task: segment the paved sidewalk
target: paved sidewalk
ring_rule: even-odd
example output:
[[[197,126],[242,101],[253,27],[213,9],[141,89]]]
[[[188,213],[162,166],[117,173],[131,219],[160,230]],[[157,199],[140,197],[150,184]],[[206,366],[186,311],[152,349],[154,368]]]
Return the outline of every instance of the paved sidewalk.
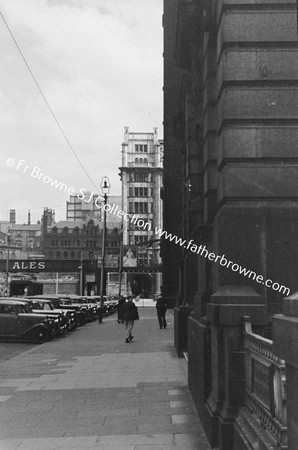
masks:
[[[200,423],[187,387],[187,367],[185,361],[176,357],[173,346],[173,316],[168,312],[169,326],[165,331],[159,329],[155,312],[152,308],[139,308],[140,321],[135,322],[134,339],[130,344],[125,343],[124,325],[118,324],[115,315],[105,319],[103,325],[94,322],[76,330],[64,338],[53,340],[0,363],[0,450],[52,450],[56,449],[153,450],[190,449],[205,450],[210,449]]]

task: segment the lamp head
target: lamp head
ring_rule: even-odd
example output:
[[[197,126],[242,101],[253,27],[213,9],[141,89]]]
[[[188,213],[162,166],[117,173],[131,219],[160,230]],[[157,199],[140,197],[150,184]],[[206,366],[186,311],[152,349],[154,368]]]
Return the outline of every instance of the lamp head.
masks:
[[[108,176],[107,178],[106,176],[102,178],[100,186],[101,186],[102,192],[105,196],[105,194],[109,194],[110,189],[111,185]]]

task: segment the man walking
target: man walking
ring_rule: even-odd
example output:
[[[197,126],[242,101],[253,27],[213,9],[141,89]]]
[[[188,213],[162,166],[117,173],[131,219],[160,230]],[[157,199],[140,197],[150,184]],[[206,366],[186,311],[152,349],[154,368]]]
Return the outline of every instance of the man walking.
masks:
[[[123,306],[125,302],[125,298],[124,296],[120,296],[118,300],[117,311],[118,319],[118,323],[120,323],[121,322],[120,317],[121,311]]]
[[[167,310],[167,305],[163,297],[161,296],[160,295],[157,299],[156,303],[156,307],[159,325],[161,330],[163,328],[165,329],[167,326],[165,315]]]
[[[133,338],[132,334],[131,333],[134,326],[134,321],[139,319],[138,309],[132,300],[132,299],[131,295],[124,304],[121,310],[120,316],[121,320],[125,322],[126,332],[126,343],[130,343]]]

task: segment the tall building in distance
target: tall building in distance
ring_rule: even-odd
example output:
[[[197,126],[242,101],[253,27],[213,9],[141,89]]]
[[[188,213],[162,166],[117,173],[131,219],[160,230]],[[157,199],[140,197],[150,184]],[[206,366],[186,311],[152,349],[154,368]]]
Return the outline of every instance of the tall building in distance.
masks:
[[[70,196],[70,200],[66,203],[66,220],[69,221],[78,221],[76,220],[87,222],[90,220],[97,222],[103,222],[103,217],[102,210],[103,200],[101,200],[101,194],[96,194],[92,192],[82,191],[82,192]],[[114,204],[121,208],[122,201],[120,196],[109,196],[107,201],[111,204]],[[107,212],[107,222],[119,222],[119,218],[114,214]]]
[[[139,269],[142,267],[147,269],[147,274],[150,274],[150,268],[160,265],[161,261],[159,252],[160,248],[159,241],[156,240],[154,234],[155,227],[162,229],[162,209],[161,190],[163,182],[163,141],[158,139],[157,128],[153,128],[153,132],[130,132],[128,127],[124,128],[124,141],[122,145],[122,165],[120,168],[120,173],[122,184],[122,210],[138,220],[123,221],[123,239],[124,253],[126,248],[135,253],[136,258],[136,265]],[[149,275],[146,283],[144,279],[135,280],[148,291],[156,293],[160,291],[160,274],[156,274],[155,278]],[[143,226],[143,223],[151,225]]]

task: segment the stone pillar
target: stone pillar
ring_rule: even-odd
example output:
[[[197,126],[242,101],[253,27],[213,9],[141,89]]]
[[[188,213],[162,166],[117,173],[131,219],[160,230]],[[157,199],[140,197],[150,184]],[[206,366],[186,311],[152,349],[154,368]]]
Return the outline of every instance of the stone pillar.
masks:
[[[286,366],[286,386],[287,416],[288,438],[288,446],[289,450],[297,448],[298,436],[298,392],[297,388],[298,384],[298,292],[283,300],[283,315],[275,315],[273,318],[273,352],[279,357],[285,360]]]
[[[256,293],[252,287],[248,286],[237,287],[233,286],[221,286],[216,293],[212,295],[211,302],[207,306],[207,321],[211,323],[211,373],[212,381],[211,392],[206,404],[210,416],[210,420],[213,424],[212,429],[213,433],[212,444],[217,445],[220,450],[232,450],[234,446],[234,421],[239,407],[244,403],[245,385],[244,362],[245,354],[242,343],[243,316],[249,316],[253,325],[265,325],[267,321],[267,309],[262,297]]]

